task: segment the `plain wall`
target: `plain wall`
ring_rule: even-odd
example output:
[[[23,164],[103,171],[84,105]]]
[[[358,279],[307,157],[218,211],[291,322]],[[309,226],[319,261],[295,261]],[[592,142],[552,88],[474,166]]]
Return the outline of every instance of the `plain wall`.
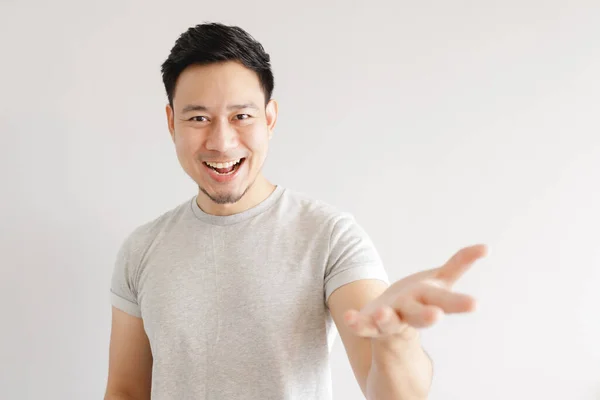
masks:
[[[312,1],[304,2],[100,1],[2,1],[0,7],[0,175],[0,256],[0,399],[100,399],[106,382],[110,325],[109,283],[117,248],[132,229],[168,210],[196,193],[196,187],[179,166],[166,124],[160,67],[177,37],[190,26],[210,20],[239,25],[261,41],[272,57],[280,115],[265,172],[274,183],[298,190],[352,212],[372,236],[394,281],[410,273],[440,265],[461,247],[483,241],[491,251],[455,288],[476,296],[481,306],[475,314],[448,317],[423,333],[423,344],[436,362],[431,400],[600,399],[600,80],[600,2],[596,1]],[[362,399],[339,338],[332,353],[334,399]]]

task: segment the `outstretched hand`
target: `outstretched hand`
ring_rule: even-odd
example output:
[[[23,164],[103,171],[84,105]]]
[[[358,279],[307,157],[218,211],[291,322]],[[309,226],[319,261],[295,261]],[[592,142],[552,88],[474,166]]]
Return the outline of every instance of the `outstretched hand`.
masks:
[[[455,254],[441,267],[416,273],[394,283],[379,297],[360,310],[348,310],[345,315],[345,322],[356,335],[384,340],[399,337],[405,339],[409,339],[415,336],[415,329],[428,327],[436,323],[443,314],[464,313],[473,311],[476,307],[476,301],[473,297],[466,294],[453,292],[452,288],[456,281],[468,271],[475,261],[485,256],[488,248],[484,245],[476,245],[461,249]]]

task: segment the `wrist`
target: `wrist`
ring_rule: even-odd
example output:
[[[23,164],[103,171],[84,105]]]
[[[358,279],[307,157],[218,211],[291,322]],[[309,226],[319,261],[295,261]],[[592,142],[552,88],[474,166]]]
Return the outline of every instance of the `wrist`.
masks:
[[[422,351],[420,336],[418,330],[409,327],[401,334],[393,335],[383,338],[372,338],[371,343],[373,363],[384,364],[388,362],[396,363],[399,361],[405,361],[419,355]]]
[[[371,339],[372,353],[372,359],[367,381],[368,398],[379,399],[395,398],[410,399],[427,399],[433,377],[432,362],[430,358],[421,346],[420,337],[417,335],[411,339],[405,339],[397,338],[383,342],[376,339]]]

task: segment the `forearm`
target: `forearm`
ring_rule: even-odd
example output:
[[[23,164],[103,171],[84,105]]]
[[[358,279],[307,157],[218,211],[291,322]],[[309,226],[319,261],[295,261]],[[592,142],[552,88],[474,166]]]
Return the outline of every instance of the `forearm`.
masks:
[[[122,393],[107,393],[104,398],[104,400],[144,400],[146,399],[139,398],[128,394]]]
[[[418,338],[410,341],[399,339],[391,343],[381,343],[376,340],[372,340],[372,360],[366,387],[367,400],[427,400],[432,380],[433,372],[432,360],[423,349]]]

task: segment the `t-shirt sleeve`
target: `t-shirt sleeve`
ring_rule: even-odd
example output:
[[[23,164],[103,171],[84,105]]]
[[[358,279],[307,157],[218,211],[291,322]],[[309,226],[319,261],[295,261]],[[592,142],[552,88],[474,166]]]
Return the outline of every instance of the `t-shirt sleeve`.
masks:
[[[357,280],[368,279],[380,280],[389,284],[389,279],[377,250],[368,235],[350,214],[343,214],[333,225],[330,241],[329,252],[329,260],[325,273],[325,301],[339,287]]]
[[[135,317],[141,318],[141,311],[137,299],[137,294],[133,282],[134,273],[137,267],[134,255],[135,249],[133,245],[133,237],[129,236],[123,243],[118,251],[113,271],[110,289],[111,304],[115,307]]]

